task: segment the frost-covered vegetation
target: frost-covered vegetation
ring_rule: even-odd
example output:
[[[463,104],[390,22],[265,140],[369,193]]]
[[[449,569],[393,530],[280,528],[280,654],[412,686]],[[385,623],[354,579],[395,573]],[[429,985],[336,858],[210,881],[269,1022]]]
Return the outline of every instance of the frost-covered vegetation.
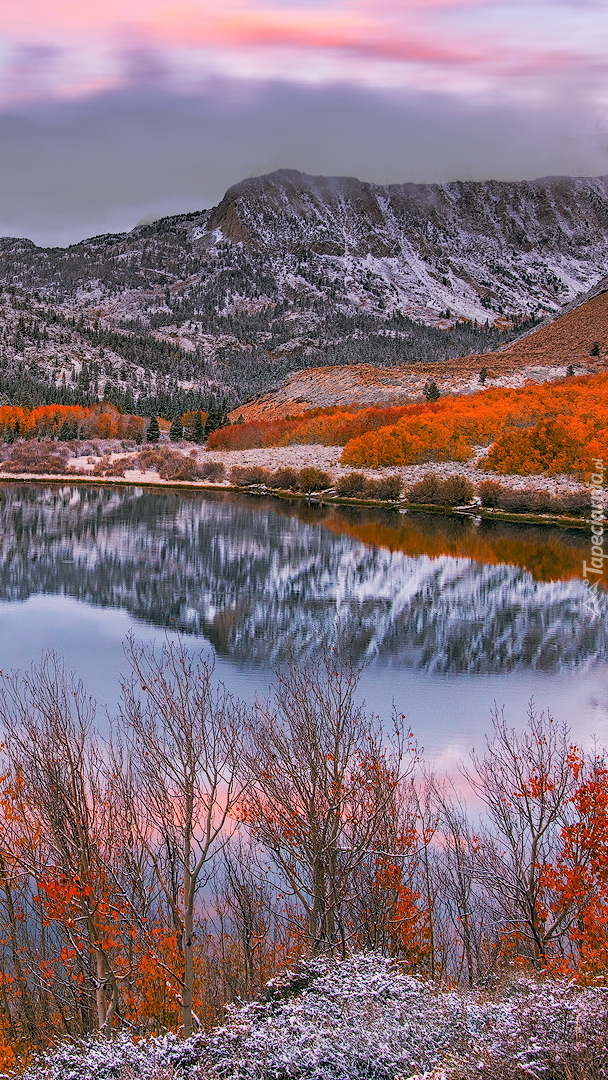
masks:
[[[581,989],[562,981],[515,980],[498,991],[441,990],[428,981],[402,974],[394,963],[376,954],[356,956],[345,961],[312,960],[271,980],[258,1000],[230,1008],[222,1027],[181,1042],[172,1034],[135,1041],[126,1033],[109,1040],[96,1037],[59,1045],[33,1062],[25,1073],[26,1080],[176,1080],[311,1080],[390,1080],[430,1073],[448,1080],[489,1077],[493,1080],[520,1080],[524,1077],[549,1077],[553,1080],[598,1080],[608,1074],[608,990]]]

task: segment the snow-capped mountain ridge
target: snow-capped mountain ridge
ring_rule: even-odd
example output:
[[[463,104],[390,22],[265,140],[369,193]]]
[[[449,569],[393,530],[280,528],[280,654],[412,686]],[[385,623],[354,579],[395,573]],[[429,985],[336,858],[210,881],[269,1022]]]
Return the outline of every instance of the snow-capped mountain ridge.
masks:
[[[33,364],[41,379],[65,385],[69,391],[115,395],[132,390],[135,398],[190,391],[225,397],[232,406],[272,388],[289,372],[318,365],[364,363],[387,366],[491,352],[525,329],[526,321],[554,315],[599,285],[608,273],[608,178],[551,178],[527,182],[463,181],[440,185],[374,185],[351,178],[312,177],[286,169],[234,185],[216,207],[138,226],[129,233],[95,237],[64,249],[40,249],[27,240],[0,239],[0,284],[6,290],[0,306],[0,334],[4,344],[2,368],[26,372]],[[89,356],[90,334],[94,334],[95,357]]]
[[[410,277],[410,288],[427,290],[422,306],[449,306],[456,315],[484,319],[496,300],[520,314],[545,306],[554,311],[562,303],[596,284],[606,267],[608,212],[608,177],[578,178],[551,177],[527,182],[462,181],[441,185],[390,185],[385,187],[348,178],[314,177],[288,170],[281,170],[264,177],[244,181],[230,189],[208,220],[209,229],[219,228],[230,241],[264,250],[296,253],[306,250],[317,254],[361,261],[379,270],[376,260],[397,259],[393,279]],[[590,266],[591,251],[601,255],[601,267]],[[514,273],[519,282],[508,280]]]

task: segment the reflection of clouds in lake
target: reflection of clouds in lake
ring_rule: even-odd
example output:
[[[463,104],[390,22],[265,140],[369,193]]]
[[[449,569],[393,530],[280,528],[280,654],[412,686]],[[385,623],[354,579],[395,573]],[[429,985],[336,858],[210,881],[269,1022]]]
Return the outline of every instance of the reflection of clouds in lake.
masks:
[[[438,772],[453,774],[460,759],[467,756],[472,748],[482,750],[487,732],[491,732],[491,716],[494,708],[503,709],[509,726],[520,728],[525,724],[529,703],[532,699],[539,711],[549,711],[556,720],[567,723],[572,729],[574,739],[591,748],[595,738],[601,744],[608,745],[608,665],[598,662],[583,669],[553,673],[521,670],[492,675],[435,675],[373,664],[362,673],[361,692],[371,706],[382,715],[389,715],[393,700],[399,710],[404,712],[418,742],[424,748],[426,757],[437,766]]]

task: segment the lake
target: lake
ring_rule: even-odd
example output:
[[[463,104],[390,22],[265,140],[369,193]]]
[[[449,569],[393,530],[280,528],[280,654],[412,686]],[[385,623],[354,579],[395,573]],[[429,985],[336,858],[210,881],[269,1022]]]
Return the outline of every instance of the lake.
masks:
[[[440,516],[312,505],[224,493],[180,493],[149,488],[2,484],[1,493],[0,636],[2,669],[28,666],[50,648],[62,655],[101,703],[113,709],[124,664],[122,642],[129,631],[144,640],[162,640],[165,634],[183,633],[190,647],[215,655],[218,675],[233,692],[249,699],[268,692],[275,668],[290,654],[301,656],[335,641],[337,629],[349,639],[356,661],[365,663],[360,691],[372,711],[388,716],[393,702],[405,714],[426,754],[438,767],[450,770],[455,760],[482,741],[495,702],[516,726],[523,721],[529,699],[570,724],[576,740],[608,742],[608,601],[602,596],[597,613],[584,605],[588,594],[582,580],[582,564],[590,549],[587,532]]]

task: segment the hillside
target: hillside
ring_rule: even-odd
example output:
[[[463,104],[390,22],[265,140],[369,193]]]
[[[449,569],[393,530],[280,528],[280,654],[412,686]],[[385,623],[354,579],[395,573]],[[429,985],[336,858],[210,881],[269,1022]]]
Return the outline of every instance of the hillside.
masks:
[[[554,315],[598,284],[608,272],[608,178],[547,178],[531,182],[459,182],[442,185],[374,185],[350,178],[325,178],[284,170],[236,184],[217,207],[138,226],[129,233],[99,236],[65,248],[39,248],[26,239],[0,239],[1,337],[0,391],[12,398],[23,388],[28,368],[37,373],[28,392],[35,397],[59,387],[66,399],[96,390],[121,404],[131,394],[133,406],[170,409],[177,394],[184,407],[222,396],[235,406],[277,385],[290,372],[317,366],[368,363],[390,367],[495,351],[537,320]],[[48,326],[64,327],[50,336],[61,349],[59,357],[44,339]],[[21,319],[27,330],[16,333],[15,323]],[[99,361],[100,370],[90,375],[91,364]]]
[[[310,369],[292,374],[273,392],[234,410],[233,419],[243,416],[243,420],[268,421],[302,413],[308,408],[325,407],[342,404],[375,405],[401,404],[421,399],[425,385],[434,380],[442,393],[473,393],[480,389],[480,372],[486,368],[485,386],[518,387],[529,381],[544,382],[563,377],[571,366],[577,375],[605,371],[608,355],[608,289],[570,308],[562,315],[496,352],[457,358],[440,363],[422,363],[385,368],[367,365]],[[598,356],[590,355],[592,350],[600,352]]]

